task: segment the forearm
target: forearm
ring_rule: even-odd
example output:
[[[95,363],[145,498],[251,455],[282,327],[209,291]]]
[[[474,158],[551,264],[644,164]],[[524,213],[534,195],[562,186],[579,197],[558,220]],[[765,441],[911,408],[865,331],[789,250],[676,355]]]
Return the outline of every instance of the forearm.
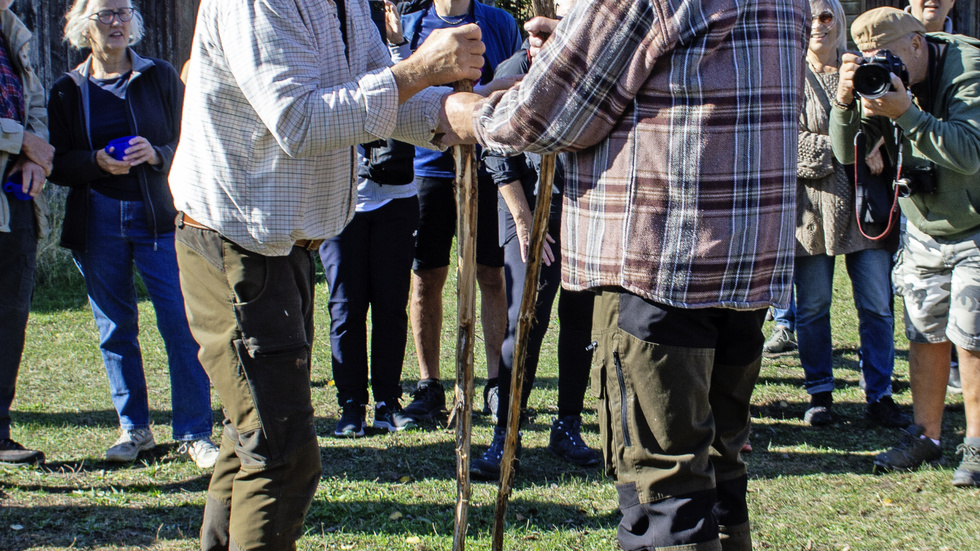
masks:
[[[397,63],[391,67],[391,71],[394,77],[398,91],[398,101],[399,105],[404,103],[410,98],[422,90],[430,86],[425,68],[419,61],[420,60],[409,57]]]
[[[853,109],[846,111],[834,108],[830,117],[829,126],[830,140],[834,156],[841,164],[852,164],[854,160],[854,138],[860,128],[860,120],[857,109]]]
[[[514,180],[497,187],[506,204],[509,211],[516,222],[528,223],[531,218],[531,213],[530,208],[524,193],[523,187],[520,180]]]
[[[86,150],[71,150],[63,152],[56,152],[52,172],[48,177],[51,182],[58,185],[71,186],[85,185],[96,179],[109,175],[98,166],[95,157],[95,152]]]
[[[913,106],[894,122],[904,131],[906,137],[913,142],[919,153],[935,164],[962,174],[976,174],[980,165],[980,122],[974,118],[962,117],[953,117],[943,122]]]
[[[526,151],[544,154],[588,148],[605,138],[615,123],[630,105],[662,53],[672,47],[661,33],[664,22],[655,16],[648,2],[640,2],[641,8],[633,9],[631,3],[577,3],[571,13],[560,22],[546,45],[534,60],[519,89],[490,96],[473,117],[477,140],[487,148],[505,154]],[[625,53],[620,44],[638,44],[636,49]]]

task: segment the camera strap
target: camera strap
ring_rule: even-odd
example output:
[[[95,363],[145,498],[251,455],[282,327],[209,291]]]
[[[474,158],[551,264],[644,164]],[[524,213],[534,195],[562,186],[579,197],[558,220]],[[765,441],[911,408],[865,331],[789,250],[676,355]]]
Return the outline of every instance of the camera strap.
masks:
[[[859,151],[859,144],[865,144],[862,139],[864,135],[863,131],[859,131],[854,137],[854,153],[855,157],[854,168],[855,203],[855,215],[857,227],[862,236],[871,241],[878,241],[888,236],[894,228],[895,221],[898,219],[897,212],[899,193],[898,187],[893,186],[892,202],[888,212],[888,221],[885,229],[877,236],[868,235],[862,226],[861,212],[865,209],[863,204],[868,196],[867,192],[862,193],[862,186],[868,185],[860,181],[858,173],[858,166],[866,155],[866,151]],[[899,146],[897,177],[901,169],[902,147],[900,139],[901,128],[894,126]]]

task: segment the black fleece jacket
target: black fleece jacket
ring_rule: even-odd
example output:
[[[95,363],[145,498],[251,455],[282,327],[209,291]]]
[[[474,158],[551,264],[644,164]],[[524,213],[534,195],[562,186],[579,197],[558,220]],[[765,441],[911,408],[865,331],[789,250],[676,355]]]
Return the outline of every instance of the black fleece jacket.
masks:
[[[146,138],[164,161],[156,168],[144,163],[132,169],[139,179],[141,195],[146,206],[148,226],[155,236],[174,231],[176,212],[167,180],[179,136],[183,86],[175,69],[164,60],[141,57],[129,49],[133,67],[126,95],[127,115],[131,134]],[[51,143],[55,148],[54,167],[49,179],[53,183],[70,187],[60,245],[70,249],[84,251],[86,244],[86,231],[89,212],[89,190],[92,181],[108,176],[96,163],[96,153],[91,144],[90,119],[99,113],[90,113],[87,81],[91,71],[91,57],[74,70],[58,79],[52,88],[48,103],[48,113]]]

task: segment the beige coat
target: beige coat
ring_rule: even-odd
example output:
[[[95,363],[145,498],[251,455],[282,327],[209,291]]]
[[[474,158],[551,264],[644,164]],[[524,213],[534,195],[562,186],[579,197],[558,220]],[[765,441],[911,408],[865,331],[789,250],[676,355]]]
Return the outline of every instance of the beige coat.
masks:
[[[23,85],[25,101],[25,120],[0,119],[0,167],[6,167],[10,155],[21,153],[25,129],[48,141],[47,113],[45,107],[45,94],[40,82],[30,65],[28,46],[32,36],[29,30],[13,12],[8,9],[0,10],[0,31],[9,47],[10,60]],[[38,238],[42,237],[48,232],[48,207],[43,195],[39,195],[33,201],[38,222]],[[6,194],[0,192],[0,232],[10,232],[9,222],[10,214]]]

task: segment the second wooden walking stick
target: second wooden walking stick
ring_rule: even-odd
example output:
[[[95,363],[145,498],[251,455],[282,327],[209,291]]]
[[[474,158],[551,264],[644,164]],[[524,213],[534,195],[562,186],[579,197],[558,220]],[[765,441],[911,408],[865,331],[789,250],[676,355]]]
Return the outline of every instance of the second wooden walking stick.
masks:
[[[457,203],[457,311],[458,330],[456,348],[456,376],[454,410],[452,414],[456,422],[457,490],[453,544],[453,551],[464,551],[470,493],[470,458],[472,405],[474,389],[474,350],[476,271],[477,164],[475,146],[467,145],[453,148],[457,169],[455,184]],[[472,92],[473,84],[469,81],[461,81],[454,86],[457,91]]]
[[[500,465],[500,483],[495,508],[491,550],[496,551],[502,550],[506,510],[514,478],[514,461],[518,443],[527,342],[534,319],[535,306],[537,301],[539,276],[550,211],[555,163],[555,155],[544,155],[542,159],[535,208],[527,258],[523,291],[518,317],[508,409],[508,423],[503,453]],[[504,403],[497,406],[504,407]]]
[[[515,471],[514,462],[519,436],[519,428],[524,380],[524,369],[528,339],[537,300],[540,269],[550,213],[555,166],[555,155],[543,155],[539,174],[535,208],[526,263],[524,285],[518,319],[508,409],[508,423],[503,453],[500,465],[500,483],[495,507],[491,546],[492,551],[502,551],[507,504],[511,493]],[[534,13],[539,16],[554,18],[554,7],[549,0],[533,0]]]

